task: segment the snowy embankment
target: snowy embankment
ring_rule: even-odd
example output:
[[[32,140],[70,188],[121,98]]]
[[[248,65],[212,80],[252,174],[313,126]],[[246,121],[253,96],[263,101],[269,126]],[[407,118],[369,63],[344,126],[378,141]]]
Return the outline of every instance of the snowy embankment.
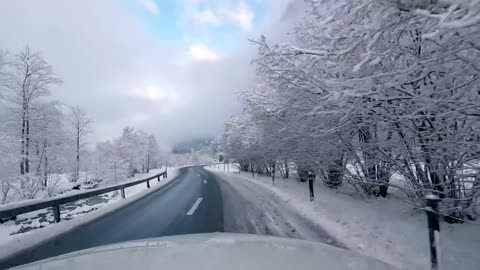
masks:
[[[238,168],[231,166],[224,169],[222,165],[206,168],[233,180],[254,182],[259,187],[267,190],[286,202],[303,216],[314,222],[350,249],[381,260],[404,269],[430,269],[427,222],[425,212],[416,213],[407,205],[401,202],[395,194],[390,194],[385,198],[362,200],[354,196],[352,191],[346,186],[336,190],[330,190],[324,187],[320,181],[315,181],[315,202],[309,202],[308,188],[307,183],[298,182],[294,178],[288,179],[276,178],[274,187],[270,177],[256,175],[252,180],[252,173],[244,173],[238,174]],[[457,270],[478,269],[480,264],[480,258],[477,254],[480,243],[480,226],[471,224],[452,224],[441,223],[441,240],[443,269],[453,269]]]
[[[58,223],[53,223],[53,217],[51,209],[45,209],[21,215],[14,221],[9,221],[0,225],[0,259],[15,253],[20,250],[33,246],[54,236],[65,232],[92,221],[101,216],[118,209],[162,187],[176,177],[179,168],[172,168],[168,167],[168,177],[159,182],[155,180],[150,181],[151,189],[147,188],[146,184],[141,184],[125,189],[126,199],[122,200],[118,192],[113,192],[79,201],[73,204],[62,206],[61,211],[62,222]],[[160,173],[163,169],[152,170],[149,174],[142,174],[128,180],[128,182],[141,179],[153,175]]]

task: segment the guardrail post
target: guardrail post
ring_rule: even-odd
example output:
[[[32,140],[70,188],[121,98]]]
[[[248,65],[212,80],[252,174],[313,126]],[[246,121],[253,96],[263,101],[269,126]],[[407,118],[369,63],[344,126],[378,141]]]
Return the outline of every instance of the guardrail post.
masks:
[[[163,177],[164,179],[167,178],[167,171],[165,171],[165,174],[164,172]]]
[[[61,218],[60,217],[60,209],[59,205],[56,205],[52,207],[54,219],[56,223],[60,222]]]
[[[160,174],[157,178],[158,182],[160,182]]]
[[[434,270],[440,269],[440,257],[439,234],[440,230],[439,219],[439,215],[438,211],[440,199],[434,195],[427,195],[426,200],[426,212],[428,220],[429,234],[430,251],[431,257],[431,269]]]
[[[125,190],[123,187],[121,190],[121,195],[122,199],[125,199],[126,195],[125,197]]]
[[[150,184],[148,179],[146,182],[147,184],[147,188],[150,188]]]

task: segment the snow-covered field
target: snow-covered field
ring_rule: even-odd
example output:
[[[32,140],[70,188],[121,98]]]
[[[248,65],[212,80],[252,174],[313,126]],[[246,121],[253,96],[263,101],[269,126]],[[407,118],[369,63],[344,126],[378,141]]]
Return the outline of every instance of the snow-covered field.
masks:
[[[409,206],[402,203],[393,193],[385,198],[363,200],[356,198],[347,186],[337,190],[330,190],[323,186],[320,181],[315,182],[315,202],[309,202],[308,188],[307,183],[298,182],[294,178],[288,179],[277,178],[273,187],[270,177],[256,175],[253,179],[251,173],[238,174],[238,169],[233,166],[225,168],[221,165],[206,168],[212,171],[216,172],[225,177],[240,181],[249,181],[256,184],[260,188],[267,190],[286,202],[303,216],[313,221],[350,249],[369,256],[374,257],[401,268],[408,269],[430,269],[427,222],[425,213],[415,213]],[[480,263],[480,258],[477,254],[480,244],[480,226],[469,224],[452,224],[441,223],[441,240],[443,269],[454,269],[458,270],[479,269]]]
[[[61,207],[61,215],[62,221],[59,223],[53,223],[53,215],[51,209],[45,209],[17,216],[17,220],[6,222],[0,225],[0,258],[5,257],[19,250],[29,247],[63,232],[67,231],[93,220],[109,212],[117,209],[133,201],[142,197],[166,184],[176,177],[179,169],[168,167],[168,177],[159,182],[155,180],[150,181],[151,189],[147,188],[146,184],[137,185],[126,189],[126,199],[122,200],[120,195],[116,192],[113,192],[68,204]],[[133,181],[157,174],[165,169],[152,170],[149,174],[139,174],[127,181]]]

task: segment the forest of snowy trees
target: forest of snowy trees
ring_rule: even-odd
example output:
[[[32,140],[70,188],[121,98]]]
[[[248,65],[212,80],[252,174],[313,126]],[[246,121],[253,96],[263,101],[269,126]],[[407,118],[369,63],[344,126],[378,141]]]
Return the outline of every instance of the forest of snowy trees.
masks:
[[[480,193],[480,129],[480,3],[476,1],[431,0],[419,1],[397,0],[354,1],[348,0],[309,0],[304,21],[291,33],[289,42],[271,42],[263,37],[252,41],[259,50],[254,62],[257,69],[257,86],[242,93],[243,111],[227,124],[222,142],[222,148],[227,157],[240,163],[243,169],[266,173],[276,166],[284,172],[287,164],[294,166],[298,172],[314,171],[319,179],[329,188],[350,184],[364,197],[386,197],[389,187],[400,189],[415,207],[424,207],[424,197],[431,192],[442,198],[442,212],[450,222],[476,218],[477,197]]]
[[[138,173],[148,173],[151,168],[158,168],[162,163],[159,147],[154,136],[145,132],[125,127],[120,137],[94,145],[89,137],[94,127],[94,122],[83,108],[64,104],[51,96],[51,90],[61,85],[62,81],[40,53],[27,47],[19,52],[0,52],[0,204],[29,199],[50,197],[62,191],[59,186],[63,180],[71,183],[70,187],[80,188],[85,183],[101,185],[112,184]]]

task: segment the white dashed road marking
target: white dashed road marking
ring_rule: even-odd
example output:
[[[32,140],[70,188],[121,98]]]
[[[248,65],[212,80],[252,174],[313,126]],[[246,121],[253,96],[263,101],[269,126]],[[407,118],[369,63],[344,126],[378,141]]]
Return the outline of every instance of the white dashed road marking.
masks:
[[[198,198],[191,208],[191,209],[185,214],[189,216],[193,215],[196,210],[202,201],[204,199],[201,197],[199,198]]]

